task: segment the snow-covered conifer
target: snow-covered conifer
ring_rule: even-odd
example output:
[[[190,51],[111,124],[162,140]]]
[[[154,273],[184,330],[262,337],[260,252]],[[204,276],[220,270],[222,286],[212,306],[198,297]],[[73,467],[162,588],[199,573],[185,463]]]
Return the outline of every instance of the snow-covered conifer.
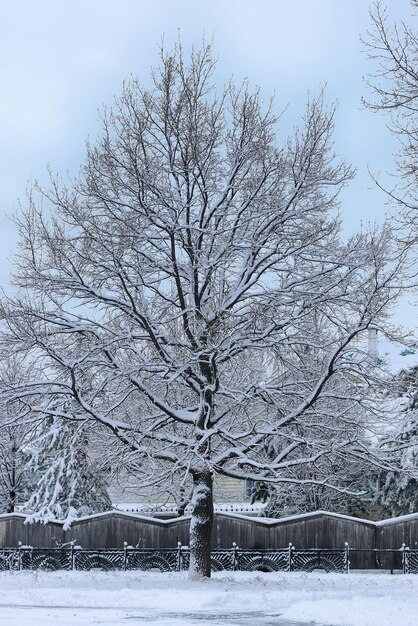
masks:
[[[64,521],[64,528],[68,528],[75,518],[110,510],[112,505],[106,489],[106,483],[100,465],[101,457],[92,458],[92,449],[82,423],[78,424],[58,417],[45,417],[39,424],[26,449],[27,461],[23,470],[35,479],[37,484],[22,507],[30,513],[29,519],[47,521],[57,519]]]
[[[418,365],[400,373],[392,383],[391,387],[398,393],[398,401],[393,403],[395,415],[395,425],[381,442],[382,447],[391,455],[393,464],[396,469],[381,473],[379,477],[376,495],[376,500],[382,507],[384,515],[397,516],[418,511]]]

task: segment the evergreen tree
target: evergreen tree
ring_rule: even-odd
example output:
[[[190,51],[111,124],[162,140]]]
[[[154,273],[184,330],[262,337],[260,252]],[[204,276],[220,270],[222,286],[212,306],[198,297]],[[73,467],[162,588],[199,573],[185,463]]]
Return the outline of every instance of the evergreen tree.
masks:
[[[37,478],[37,487],[25,504],[25,509],[31,512],[30,519],[46,521],[57,519],[63,520],[65,529],[69,527],[74,518],[110,510],[112,505],[106,490],[103,471],[100,470],[99,459],[92,458],[90,445],[83,424],[79,424],[55,417],[48,417],[40,423],[37,433],[28,449],[29,459],[25,470]]]
[[[395,516],[411,513],[418,511],[418,365],[407,371],[403,371],[392,383],[398,391],[398,397],[395,401],[394,408],[397,412],[399,417],[398,424],[380,444],[392,455],[393,465],[399,469],[380,474],[379,483],[376,495],[376,500],[382,507],[384,515]]]

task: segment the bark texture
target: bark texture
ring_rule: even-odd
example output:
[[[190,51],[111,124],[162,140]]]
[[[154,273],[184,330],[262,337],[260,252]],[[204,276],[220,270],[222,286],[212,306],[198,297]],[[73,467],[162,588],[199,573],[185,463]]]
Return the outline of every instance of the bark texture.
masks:
[[[213,509],[213,477],[211,472],[206,470],[193,473],[192,519],[190,525],[190,575],[210,577],[211,573],[211,563],[210,559],[211,547],[211,537],[214,516]]]

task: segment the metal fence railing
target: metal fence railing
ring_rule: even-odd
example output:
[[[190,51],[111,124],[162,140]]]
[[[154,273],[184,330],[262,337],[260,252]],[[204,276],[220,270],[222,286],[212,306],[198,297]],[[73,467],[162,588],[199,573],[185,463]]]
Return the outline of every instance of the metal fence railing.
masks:
[[[317,570],[348,573],[352,569],[382,569],[399,570],[405,573],[418,573],[418,550],[411,550],[404,545],[398,550],[351,549],[346,542],[342,549],[298,549],[291,544],[285,549],[241,549],[235,544],[229,549],[211,550],[212,570],[245,571],[297,571],[310,572]],[[84,549],[72,543],[67,546],[56,548],[37,548],[21,545],[17,548],[0,548],[0,570],[90,570],[94,569],[109,570],[154,570],[171,572],[188,570],[190,560],[189,547],[178,544],[177,548],[169,549],[135,548],[125,543],[123,549]]]

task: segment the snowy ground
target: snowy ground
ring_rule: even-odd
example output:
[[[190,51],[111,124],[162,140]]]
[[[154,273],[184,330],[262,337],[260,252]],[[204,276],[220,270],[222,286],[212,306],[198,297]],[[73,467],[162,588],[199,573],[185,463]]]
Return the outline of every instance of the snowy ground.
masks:
[[[418,622],[418,576],[374,574],[303,574],[227,572],[217,573],[211,580],[189,581],[186,574],[131,572],[0,572],[0,624],[10,626],[87,626],[95,624],[118,626],[132,626],[138,624],[158,626],[187,626],[209,624],[221,626],[288,626],[296,624],[314,624],[343,626],[416,626]]]

